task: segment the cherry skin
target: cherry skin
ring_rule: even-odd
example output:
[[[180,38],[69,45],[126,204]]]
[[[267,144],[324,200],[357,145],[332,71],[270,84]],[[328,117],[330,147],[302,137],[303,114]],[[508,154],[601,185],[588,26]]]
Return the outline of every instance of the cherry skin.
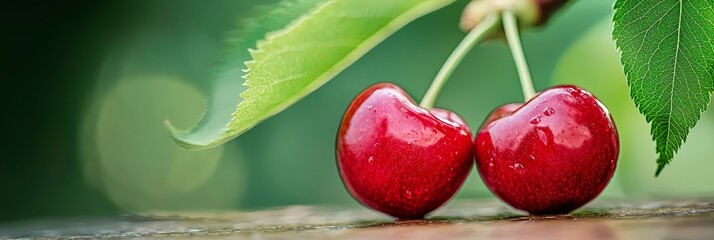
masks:
[[[471,133],[466,123],[455,113],[441,109],[433,109],[429,111],[418,106],[414,102],[402,89],[392,83],[379,83],[368,88],[358,95],[348,108],[341,122],[337,138],[336,151],[338,169],[344,184],[352,196],[364,205],[399,219],[419,219],[442,205],[450,199],[464,182],[473,167],[474,152]]]
[[[494,111],[477,134],[475,141],[476,157],[476,165],[482,179],[490,190],[501,199],[513,207],[537,215],[563,214],[571,212],[592,200],[605,188],[615,171],[619,150],[619,142],[616,128],[606,107],[590,93],[576,86],[563,85],[551,88],[539,94],[524,104],[510,104],[502,106]]]

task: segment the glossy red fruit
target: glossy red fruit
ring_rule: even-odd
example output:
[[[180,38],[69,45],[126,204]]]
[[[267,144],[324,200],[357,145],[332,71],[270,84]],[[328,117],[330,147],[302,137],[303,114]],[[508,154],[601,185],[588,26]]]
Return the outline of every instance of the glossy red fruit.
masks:
[[[449,200],[462,185],[473,166],[473,153],[472,136],[466,123],[457,115],[447,110],[435,109],[428,111],[416,105],[406,93],[394,84],[381,83],[369,87],[356,97],[348,108],[342,120],[337,138],[337,165],[344,184],[353,197],[366,206],[400,219],[414,219],[423,217]]]
[[[521,106],[510,104],[496,109],[478,133],[475,141],[477,169],[488,188],[501,199],[515,208],[526,211],[533,215],[565,214],[582,206],[596,197],[605,187],[613,175],[618,160],[619,146],[617,130],[606,107],[587,91],[575,86],[557,86],[543,92]]]

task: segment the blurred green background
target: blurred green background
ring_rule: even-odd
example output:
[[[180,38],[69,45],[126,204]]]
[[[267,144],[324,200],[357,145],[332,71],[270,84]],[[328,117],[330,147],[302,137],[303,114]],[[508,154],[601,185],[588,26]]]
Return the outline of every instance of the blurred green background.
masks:
[[[103,216],[146,211],[253,209],[295,204],[311,204],[359,207],[343,187],[336,170],[334,152],[335,135],[342,113],[353,97],[369,85],[384,81],[396,82],[419,101],[444,60],[464,35],[457,27],[461,9],[468,1],[461,1],[415,21],[399,31],[323,87],[288,109],[221,147],[205,151],[191,152],[178,148],[168,137],[162,123],[168,117],[180,128],[188,128],[198,121],[205,109],[212,73],[224,50],[224,41],[239,19],[248,15],[253,7],[275,1],[243,0],[160,0],[156,1],[47,2],[27,1],[5,8],[11,10],[1,45],[5,62],[3,66],[3,101],[9,109],[2,116],[7,135],[2,138],[2,166],[0,170],[0,222],[41,218]],[[714,113],[707,111],[672,164],[658,179],[653,177],[656,157],[648,126],[629,98],[622,68],[610,36],[611,0],[576,0],[543,28],[526,31],[522,36],[537,90],[561,83],[574,83],[589,89],[610,108],[620,132],[622,150],[616,175],[600,199],[615,198],[693,197],[714,196],[714,163],[711,159],[711,144],[714,140]],[[503,103],[523,101],[511,54],[503,42],[493,41],[478,47],[462,62],[440,96],[436,106],[455,110],[476,129],[491,110]],[[493,198],[474,171],[456,198]]]

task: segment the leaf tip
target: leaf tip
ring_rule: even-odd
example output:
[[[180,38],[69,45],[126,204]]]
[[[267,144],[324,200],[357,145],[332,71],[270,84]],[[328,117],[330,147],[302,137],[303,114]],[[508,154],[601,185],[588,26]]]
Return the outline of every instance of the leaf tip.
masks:
[[[182,136],[183,131],[179,130],[171,123],[170,119],[165,119],[164,122],[164,126],[168,132],[170,138],[177,144],[182,147],[186,148]]]
[[[667,164],[668,163],[660,163],[659,162],[658,167],[655,173],[655,178],[659,176],[662,171]]]
[[[169,119],[164,120],[164,125],[168,132],[170,138],[174,142],[181,147],[188,150],[198,150],[205,149],[213,147],[212,145],[201,144],[189,141],[185,136],[186,131],[179,130],[173,125]]]

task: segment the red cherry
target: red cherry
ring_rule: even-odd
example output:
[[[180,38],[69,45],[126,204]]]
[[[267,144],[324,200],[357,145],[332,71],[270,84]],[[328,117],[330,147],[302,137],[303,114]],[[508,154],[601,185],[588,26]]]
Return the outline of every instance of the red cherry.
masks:
[[[464,182],[473,166],[473,154],[472,135],[466,123],[456,114],[446,110],[438,109],[426,110],[416,105],[412,99],[398,86],[388,83],[381,83],[369,87],[356,97],[348,108],[342,120],[337,138],[337,161],[339,172],[346,187],[355,199],[369,207],[400,219],[414,219],[421,218],[442,205],[451,198]]]
[[[542,92],[521,106],[517,104],[511,104],[500,107],[493,112],[477,135],[475,142],[477,167],[481,177],[492,192],[504,201],[517,209],[523,210],[535,215],[560,214],[568,213],[582,206],[596,197],[605,187],[613,175],[618,160],[619,146],[617,130],[607,109],[590,93],[576,86],[557,86]]]

